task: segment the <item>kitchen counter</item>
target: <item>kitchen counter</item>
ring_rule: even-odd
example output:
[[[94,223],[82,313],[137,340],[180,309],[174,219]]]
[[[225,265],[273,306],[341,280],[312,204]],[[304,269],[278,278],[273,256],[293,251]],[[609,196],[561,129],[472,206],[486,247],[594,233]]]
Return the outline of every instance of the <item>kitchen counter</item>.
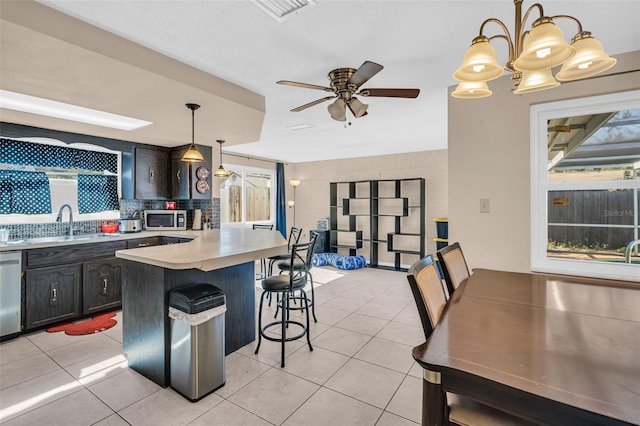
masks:
[[[194,238],[191,242],[179,244],[147,247],[116,251],[116,257],[137,262],[175,270],[196,269],[203,271],[210,271],[284,253],[287,249],[287,242],[279,232],[273,232],[257,231],[250,228],[227,228],[203,231],[145,232],[145,236],[151,236],[158,235],[185,238]]]

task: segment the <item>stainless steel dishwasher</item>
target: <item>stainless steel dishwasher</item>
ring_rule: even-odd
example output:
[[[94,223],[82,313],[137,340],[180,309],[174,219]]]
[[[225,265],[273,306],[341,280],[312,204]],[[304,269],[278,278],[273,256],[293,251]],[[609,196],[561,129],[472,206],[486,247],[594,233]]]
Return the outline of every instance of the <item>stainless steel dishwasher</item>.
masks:
[[[0,252],[0,338],[21,331],[21,263],[22,253],[18,251]]]

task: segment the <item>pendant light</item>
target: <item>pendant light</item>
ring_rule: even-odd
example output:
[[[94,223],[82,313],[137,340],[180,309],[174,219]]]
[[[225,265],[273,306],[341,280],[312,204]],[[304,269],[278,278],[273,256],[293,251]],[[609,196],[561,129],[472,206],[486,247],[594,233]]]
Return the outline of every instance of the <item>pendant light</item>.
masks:
[[[229,172],[224,169],[222,161],[222,144],[226,141],[222,140],[217,140],[217,141],[220,145],[220,165],[218,169],[214,172],[214,176],[219,177],[227,177],[229,176]]]
[[[184,105],[192,111],[192,139],[191,144],[189,148],[185,153],[181,159],[181,161],[192,162],[192,163],[199,162],[203,162],[204,158],[197,148],[194,141],[194,116],[195,110],[199,109],[200,105],[189,103]]]

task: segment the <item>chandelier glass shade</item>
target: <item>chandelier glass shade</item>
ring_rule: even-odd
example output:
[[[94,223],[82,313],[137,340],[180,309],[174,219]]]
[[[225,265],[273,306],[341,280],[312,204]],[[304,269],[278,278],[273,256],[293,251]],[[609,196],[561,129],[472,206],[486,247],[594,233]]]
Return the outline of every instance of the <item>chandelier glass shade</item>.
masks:
[[[552,75],[552,68],[563,65],[556,76],[558,80],[565,81],[587,78],[607,70],[615,65],[616,60],[605,53],[600,42],[593,38],[590,32],[583,30],[580,21],[570,15],[545,16],[542,5],[535,3],[522,14],[522,0],[514,0],[516,24],[512,35],[503,22],[495,18],[486,19],[481,25],[480,33],[472,42],[465,54],[461,65],[454,73],[454,78],[460,82],[457,88],[452,92],[452,96],[460,98],[481,98],[491,95],[486,82],[502,76],[505,70],[511,73],[516,88],[515,95],[553,88],[560,84]],[[496,38],[506,39],[509,50],[509,58],[504,66],[499,64],[496,57],[496,52],[491,43]],[[553,20],[566,19],[573,21],[579,28],[570,45],[565,39],[562,31]],[[489,37],[484,34],[485,26],[490,23],[498,24],[503,33]],[[534,21],[530,30],[526,30],[525,25],[530,15],[537,11],[540,16]]]
[[[192,163],[203,162],[204,158],[197,148],[194,141],[194,137],[195,129],[194,124],[195,116],[194,118],[195,110],[200,109],[200,105],[189,103],[184,105],[191,110],[192,114],[192,140],[188,150],[182,155],[181,161],[192,162]]]

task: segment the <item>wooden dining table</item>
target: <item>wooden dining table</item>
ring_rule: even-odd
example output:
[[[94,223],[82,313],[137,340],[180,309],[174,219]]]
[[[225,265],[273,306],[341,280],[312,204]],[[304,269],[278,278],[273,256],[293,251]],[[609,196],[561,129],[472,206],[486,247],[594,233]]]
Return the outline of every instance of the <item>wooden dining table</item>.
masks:
[[[425,343],[412,349],[414,358],[424,369],[422,425],[447,425],[446,392],[458,394],[539,424],[593,425],[640,424],[640,283],[531,273],[518,273],[475,268],[472,274],[453,294],[433,332]]]

